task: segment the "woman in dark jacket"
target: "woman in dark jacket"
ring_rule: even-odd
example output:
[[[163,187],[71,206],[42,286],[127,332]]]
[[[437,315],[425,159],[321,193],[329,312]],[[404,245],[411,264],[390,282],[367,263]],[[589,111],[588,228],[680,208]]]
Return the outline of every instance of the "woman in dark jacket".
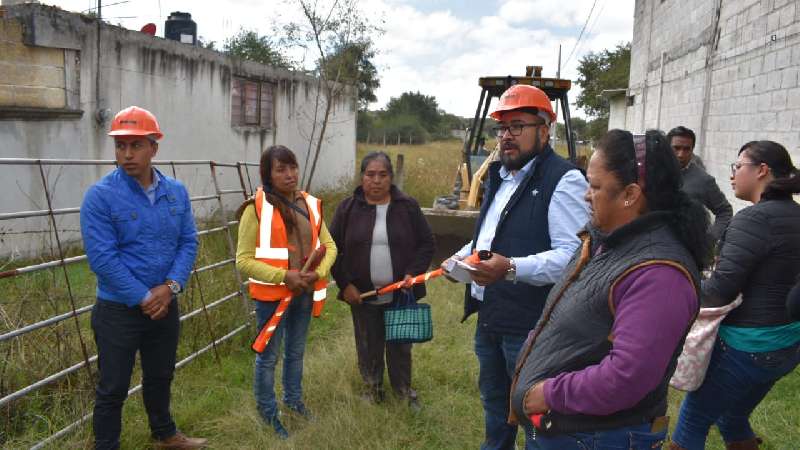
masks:
[[[331,233],[339,249],[339,256],[331,271],[340,290],[339,297],[351,305],[359,369],[368,389],[368,394],[373,401],[380,402],[384,396],[382,387],[385,351],[390,381],[393,389],[400,397],[407,398],[412,407],[418,408],[417,394],[411,387],[411,344],[385,343],[383,312],[386,306],[409,294],[402,291],[360,299],[362,293],[402,279],[409,280],[412,276],[425,272],[429,267],[434,251],[433,236],[417,202],[393,185],[393,169],[388,155],[382,152],[372,152],[364,157],[361,164],[361,185],[337,207],[331,226]],[[418,299],[425,297],[425,285],[419,284],[412,287],[413,295]]]
[[[511,390],[512,417],[523,424],[541,449],[621,448],[640,449],[660,448],[667,431],[667,388],[686,334],[698,308],[699,274],[711,244],[707,213],[681,190],[679,165],[663,133],[654,129],[635,137],[625,130],[610,130],[597,144],[586,171],[589,183],[586,198],[592,208],[591,222],[581,234],[582,246],[565,271],[565,276],[550,292],[543,314],[520,353]]]
[[[672,449],[703,449],[710,426],[716,423],[728,449],[757,449],[760,439],[756,437],[749,423],[749,416],[777,381],[796,367],[800,361],[800,323],[789,316],[786,309],[787,297],[800,272],[800,207],[791,196],[800,191],[800,176],[785,148],[773,141],[752,141],[740,148],[737,161],[731,165],[731,182],[736,197],[754,203],[735,215],[723,237],[719,260],[710,278],[702,284],[702,307],[715,307],[727,304],[742,296],[742,304],[728,315],[722,323],[704,382],[698,390],[688,394],[684,400],[673,438]]]

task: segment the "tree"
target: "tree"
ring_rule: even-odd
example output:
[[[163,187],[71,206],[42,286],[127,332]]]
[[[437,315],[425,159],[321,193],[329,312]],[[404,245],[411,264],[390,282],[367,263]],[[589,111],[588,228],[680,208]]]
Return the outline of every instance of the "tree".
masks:
[[[587,121],[579,117],[573,117],[570,121],[573,134],[576,140],[584,140],[588,139],[587,134]],[[557,123],[557,127],[556,134],[558,139],[561,140],[565,139],[566,135],[564,123]]]
[[[201,36],[202,37],[198,37],[197,41],[199,47],[206,49],[217,51],[216,45],[216,41],[207,41]]]
[[[267,65],[288,69],[293,69],[293,62],[286,56],[281,51],[278,47],[269,37],[260,35],[256,32],[251,30],[240,29],[238,33],[225,41],[223,50],[226,54]]]
[[[360,11],[358,0],[294,0],[293,3],[301,10],[303,21],[291,22],[283,27],[284,35],[283,42],[310,52],[315,55],[315,71],[318,77],[317,93],[313,122],[304,167],[308,167],[308,158],[313,154],[310,170],[303,170],[303,184],[305,190],[309,190],[315,171],[334,104],[348,89],[347,80],[349,64],[342,62],[336,55],[348,55],[359,52],[342,51],[356,45],[361,45],[365,51],[372,47],[372,34],[380,32],[379,28],[371,24]],[[321,107],[323,112],[318,132],[317,130],[318,114]]]
[[[599,118],[608,118],[609,106],[601,94],[603,90],[622,88],[626,88],[629,82],[631,43],[617,44],[616,49],[589,53],[580,60],[578,67],[579,76],[576,82],[582,89],[581,94],[577,96],[576,105],[583,109],[588,116]]]
[[[412,140],[416,143],[425,143],[429,138],[438,139],[452,139],[451,129],[465,130],[471,124],[471,120],[454,115],[438,108],[438,102],[434,96],[429,96],[416,92],[405,92],[399,97],[392,97],[384,110],[371,112],[367,111],[359,115],[358,128],[358,139],[363,142],[368,136],[375,139],[379,139],[385,134],[390,141],[392,136],[400,135],[403,141]],[[487,121],[486,129],[491,126]]]
[[[386,109],[386,113],[389,117],[393,116],[410,115],[418,118],[419,122],[427,131],[432,133],[436,131],[439,125],[441,118],[438,108],[438,104],[434,96],[428,96],[424,95],[419,92],[406,92],[397,98],[391,98],[387,104]]]
[[[437,139],[447,139],[452,138],[451,130],[457,129],[458,130],[464,130],[468,127],[470,122],[465,120],[461,117],[446,112],[442,110],[439,111],[440,119],[440,124],[434,138]]]
[[[338,71],[340,82],[354,85],[358,88],[359,110],[366,111],[369,104],[376,101],[375,91],[380,85],[377,69],[372,62],[375,52],[371,40],[359,42],[354,42],[335,49],[326,66],[327,75],[328,79],[335,79]]]
[[[376,137],[385,135],[389,142],[401,141],[419,143],[424,143],[429,140],[430,135],[417,116],[410,114],[401,114],[389,116],[385,113],[378,115],[379,119],[374,123],[374,129],[376,133]]]
[[[358,142],[367,142],[368,138],[376,136],[371,136],[375,127],[376,118],[375,113],[367,110],[358,110],[357,115],[356,138]]]
[[[608,117],[598,117],[588,122],[587,125],[586,135],[589,140],[595,141],[601,138],[608,130]]]

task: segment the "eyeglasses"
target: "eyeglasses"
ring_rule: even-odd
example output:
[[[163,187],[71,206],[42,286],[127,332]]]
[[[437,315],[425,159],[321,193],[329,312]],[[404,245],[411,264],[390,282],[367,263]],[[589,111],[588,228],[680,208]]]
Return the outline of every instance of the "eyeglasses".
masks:
[[[747,165],[759,166],[762,163],[748,162],[738,162],[730,164],[731,174],[734,177],[736,173],[742,166]]]
[[[508,131],[512,136],[516,137],[522,134],[524,127],[537,127],[541,126],[546,125],[543,121],[539,123],[525,123],[513,124],[506,126],[496,126],[492,127],[492,131],[496,137],[500,138]]]

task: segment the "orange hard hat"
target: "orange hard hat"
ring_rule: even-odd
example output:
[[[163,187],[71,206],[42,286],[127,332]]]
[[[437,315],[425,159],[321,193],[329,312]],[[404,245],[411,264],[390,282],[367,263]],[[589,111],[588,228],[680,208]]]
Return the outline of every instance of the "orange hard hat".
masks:
[[[557,117],[553,109],[549,98],[545,92],[534,86],[519,84],[512,86],[503,93],[499,100],[498,106],[490,115],[493,119],[498,120],[503,112],[508,111],[526,108],[536,108],[540,113],[545,113],[549,118],[550,123],[556,121]]]
[[[108,136],[150,136],[157,140],[163,137],[155,116],[150,112],[142,108],[135,106],[130,106],[117,113],[113,120]]]

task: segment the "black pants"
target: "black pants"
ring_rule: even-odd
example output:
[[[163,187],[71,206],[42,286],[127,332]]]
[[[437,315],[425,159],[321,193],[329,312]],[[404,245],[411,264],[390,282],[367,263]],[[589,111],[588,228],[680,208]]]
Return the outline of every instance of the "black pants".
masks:
[[[177,430],[170,413],[170,388],[174,372],[179,332],[179,310],[177,302],[173,297],[168,314],[158,321],[154,321],[144,314],[139,307],[131,308],[120,303],[98,300],[92,311],[91,323],[98,351],[99,380],[96,389],[93,425],[96,449],[119,449],[122,407],[129,389],[136,353],[140,352],[143,380],[142,395],[153,439],[163,439],[174,435]]]
[[[389,378],[393,389],[400,397],[416,398],[416,392],[411,388],[412,344],[404,344],[386,343],[385,338],[384,312],[385,306],[362,304],[351,307],[359,369],[363,379],[370,389],[380,389],[383,381],[384,365],[384,352],[385,352]]]

